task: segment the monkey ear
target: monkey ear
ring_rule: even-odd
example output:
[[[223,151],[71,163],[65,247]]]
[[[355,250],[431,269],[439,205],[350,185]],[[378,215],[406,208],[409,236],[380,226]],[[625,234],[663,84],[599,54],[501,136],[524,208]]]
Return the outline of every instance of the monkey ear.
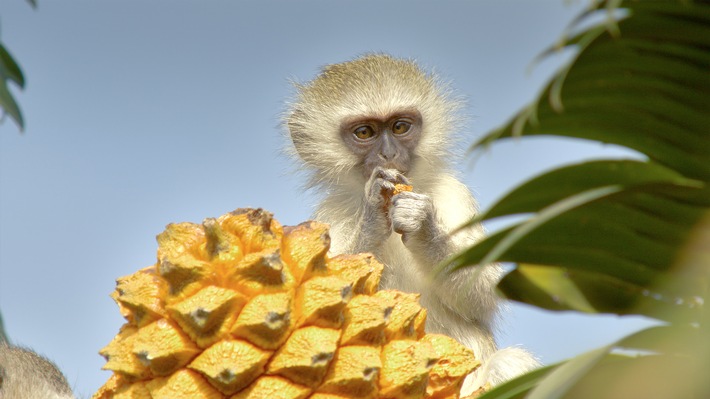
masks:
[[[297,147],[307,139],[307,135],[305,131],[305,127],[303,121],[305,114],[302,110],[294,110],[288,117],[286,123],[287,128],[294,144]]]
[[[288,131],[296,151],[304,160],[308,153],[304,148],[309,140],[305,125],[303,123],[303,119],[305,115],[303,111],[296,109],[287,117],[286,124]]]
[[[304,115],[303,111],[296,109],[291,112],[286,121],[287,128],[292,137],[300,132],[303,126],[299,121]]]

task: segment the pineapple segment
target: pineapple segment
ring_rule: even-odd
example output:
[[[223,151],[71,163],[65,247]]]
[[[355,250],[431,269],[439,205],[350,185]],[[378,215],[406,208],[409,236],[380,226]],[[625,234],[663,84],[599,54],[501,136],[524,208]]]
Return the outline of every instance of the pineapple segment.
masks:
[[[151,394],[145,386],[145,382],[129,383],[127,378],[120,374],[113,374],[109,379],[93,396],[95,398],[130,399],[151,399]]]
[[[262,350],[246,341],[238,340],[224,340],[212,346],[199,355],[188,367],[197,371],[204,375],[212,385],[216,387],[223,393],[228,395],[236,392],[247,386],[265,371],[265,367],[273,352]]]
[[[126,276],[118,279],[116,289],[111,295],[112,299],[117,302],[121,314],[129,321],[138,326],[142,326],[165,316],[163,301],[165,294],[166,286],[155,274],[153,268],[146,268],[132,275]]]
[[[457,398],[465,377],[470,373],[470,359],[474,356],[471,350],[461,345],[451,337],[439,334],[428,334],[423,337],[421,341],[430,343],[438,359],[429,373],[429,382],[427,388],[427,396],[434,399]],[[475,367],[481,366],[479,361],[475,361]]]
[[[265,376],[259,378],[256,382],[229,399],[263,399],[267,398],[274,399],[304,399],[308,398],[311,391],[309,388],[299,385],[287,379],[274,376]]]
[[[168,311],[172,317],[200,348],[205,348],[214,343],[226,334],[235,318],[246,302],[247,298],[243,295],[233,290],[212,286],[208,286],[189,298],[181,302],[168,306]]]
[[[338,351],[331,367],[322,385],[318,388],[320,392],[342,395],[350,395],[345,397],[351,397],[367,399],[375,397],[377,390],[377,386],[378,378],[382,365],[380,358],[380,348],[371,346],[343,346]]]
[[[224,396],[195,372],[190,370],[182,369],[167,377],[155,379],[145,384],[153,399],[172,399],[179,398],[202,399],[220,399]]]
[[[385,330],[387,323],[396,303],[394,300],[388,300],[391,298],[381,298],[377,296],[357,295],[348,303],[344,314],[345,322],[341,342],[342,345],[380,345],[384,343],[385,339]]]
[[[250,296],[252,296],[262,293],[284,291],[294,286],[294,279],[290,271],[284,264],[278,250],[265,250],[257,253],[248,254],[242,261],[238,263],[230,274],[228,284],[234,286],[240,291]]]
[[[380,378],[381,389],[380,394],[383,398],[423,398],[427,387],[429,371],[439,359],[431,345],[421,345],[417,341],[405,340],[394,340],[385,345],[382,351],[383,369]]]
[[[269,366],[268,370],[269,374],[278,374],[298,383],[313,388],[317,387],[325,375],[337,349],[340,335],[339,330],[310,326],[295,330],[280,350],[276,353]]]
[[[282,245],[283,247],[284,258],[292,267],[293,273],[298,281],[309,280],[313,275],[322,274],[326,272],[326,256],[330,246],[330,237],[328,231],[328,226],[322,223],[311,221],[287,229]]]
[[[146,367],[155,375],[167,375],[186,365],[199,352],[199,348],[175,325],[164,318],[138,330],[130,352]]]
[[[348,302],[351,297],[352,291],[352,283],[345,281],[338,277],[332,276],[326,277],[315,277],[302,284],[296,294],[296,309],[301,316],[297,323],[301,325],[316,325],[327,328],[340,328],[344,320],[343,311]]]
[[[99,352],[107,361],[103,369],[110,370],[125,376],[129,376],[135,378],[143,378],[149,375],[148,368],[132,352],[137,330],[139,329],[126,323],[121,329],[118,335],[105,347]]]
[[[397,304],[389,315],[389,320],[385,329],[385,333],[388,340],[405,339],[419,339],[424,336],[424,332],[426,317],[426,311],[418,304],[419,294],[404,293],[396,291],[379,291],[374,296],[389,303],[392,302]]]
[[[293,325],[292,318],[292,303],[293,293],[279,293],[275,294],[264,294],[256,296],[244,307],[231,331],[234,336],[243,338],[265,349],[272,350],[276,349],[282,345],[288,337]]]
[[[347,399],[353,397],[351,396],[343,396],[332,394],[317,392],[309,396],[308,399]]]
[[[377,291],[384,266],[376,260],[372,254],[359,254],[355,255],[339,255],[328,260],[328,269],[331,274],[338,276],[347,281],[353,281],[353,294],[359,294],[372,295]]]
[[[240,209],[220,217],[206,219],[201,225],[189,223],[170,224],[158,237],[157,263],[120,279],[112,296],[126,322],[114,339],[100,351],[113,375],[92,399],[151,399],[174,398],[223,399],[293,399],[406,398],[457,399],[464,377],[479,366],[472,352],[451,338],[424,333],[426,311],[418,303],[419,295],[376,290],[384,267],[370,254],[328,256],[330,241],[327,224],[312,222],[284,228],[267,212],[259,209]]]

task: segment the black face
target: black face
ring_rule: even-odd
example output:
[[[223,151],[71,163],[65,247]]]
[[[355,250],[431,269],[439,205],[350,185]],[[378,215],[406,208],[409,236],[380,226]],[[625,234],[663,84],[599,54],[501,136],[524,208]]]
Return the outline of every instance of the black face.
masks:
[[[394,113],[383,118],[378,117],[350,119],[345,121],[341,126],[341,134],[344,141],[350,150],[360,158],[364,176],[368,178],[375,167],[379,166],[390,169],[395,169],[404,174],[409,171],[414,152],[422,133],[422,119],[419,112],[412,110]]]

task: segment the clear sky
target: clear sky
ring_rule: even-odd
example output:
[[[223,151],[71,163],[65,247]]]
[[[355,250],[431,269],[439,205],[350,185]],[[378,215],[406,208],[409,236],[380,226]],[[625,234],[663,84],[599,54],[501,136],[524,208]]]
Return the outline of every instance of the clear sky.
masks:
[[[49,356],[64,370],[79,397],[88,397],[109,377],[97,352],[116,334],[123,321],[110,296],[117,278],[155,263],[156,237],[169,222],[199,221],[242,207],[262,207],[272,212],[282,224],[297,224],[309,218],[314,198],[300,193],[301,178],[289,172],[293,165],[279,152],[284,143],[279,119],[291,91],[290,80],[307,81],[325,64],[343,61],[369,51],[380,51],[415,59],[450,82],[468,101],[469,127],[463,133],[469,143],[502,123],[530,101],[566,56],[562,55],[529,68],[534,58],[557,40],[584,3],[559,0],[377,1],[234,1],[40,0],[36,11],[23,0],[3,0],[0,4],[0,37],[21,65],[27,78],[26,91],[14,90],[27,122],[23,135],[8,117],[0,125],[0,306],[10,338]],[[630,156],[634,154],[601,144],[537,138],[496,145],[474,163],[470,157],[459,167],[484,209],[519,182],[553,166],[590,158]],[[643,320],[583,316],[544,312],[515,304],[507,314],[499,340],[502,345],[524,344],[548,364],[610,342],[641,325]]]

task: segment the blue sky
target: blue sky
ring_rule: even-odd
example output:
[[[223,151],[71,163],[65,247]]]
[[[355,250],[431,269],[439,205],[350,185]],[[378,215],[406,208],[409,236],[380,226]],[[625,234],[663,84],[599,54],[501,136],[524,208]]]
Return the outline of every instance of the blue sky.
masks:
[[[280,153],[285,141],[278,121],[292,90],[289,82],[310,80],[322,65],[346,60],[374,50],[415,59],[450,82],[467,101],[468,127],[463,133],[465,145],[501,124],[532,99],[552,73],[570,54],[561,54],[529,67],[536,56],[558,39],[566,26],[582,9],[584,2],[507,0],[431,1],[171,1],[103,0],[41,1],[36,11],[23,0],[4,0],[0,5],[0,37],[24,69],[27,82],[26,91],[13,90],[23,110],[27,128],[22,135],[8,117],[0,124],[0,306],[10,338],[50,357],[64,370],[79,397],[88,397],[109,377],[97,352],[113,338],[123,321],[109,296],[117,278],[155,263],[156,237],[169,222],[198,221],[241,207],[264,207],[284,224],[296,224],[308,219],[314,204],[312,196],[300,193],[301,177],[290,172],[292,164]],[[518,183],[556,165],[603,157],[627,157],[635,155],[611,146],[568,140],[537,138],[497,144],[475,161],[467,157],[458,169],[485,209]],[[507,314],[499,340],[502,345],[523,344],[548,364],[604,344],[646,323],[642,320],[550,313],[515,304]]]

